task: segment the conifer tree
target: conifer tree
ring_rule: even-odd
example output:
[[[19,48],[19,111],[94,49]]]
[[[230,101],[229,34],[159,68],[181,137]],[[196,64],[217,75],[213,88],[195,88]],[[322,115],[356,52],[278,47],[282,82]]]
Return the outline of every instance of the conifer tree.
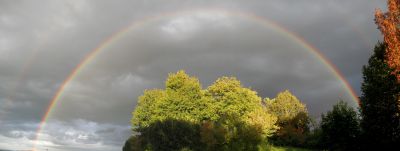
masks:
[[[385,44],[380,43],[375,46],[374,54],[371,56],[367,65],[363,67],[363,81],[361,89],[362,93],[360,100],[361,115],[362,117],[361,125],[363,132],[363,144],[373,147],[394,147],[400,145],[400,128],[399,107],[400,105],[398,100],[400,92],[400,85],[397,81],[396,76],[392,74],[393,70],[385,61],[386,50]]]

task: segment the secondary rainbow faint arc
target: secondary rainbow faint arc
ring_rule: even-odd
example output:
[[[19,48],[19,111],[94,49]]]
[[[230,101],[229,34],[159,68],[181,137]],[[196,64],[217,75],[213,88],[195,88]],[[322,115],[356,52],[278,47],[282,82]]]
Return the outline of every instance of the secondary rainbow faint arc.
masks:
[[[274,22],[252,13],[235,10],[222,9],[218,8],[216,9],[196,9],[180,11],[166,13],[158,15],[147,17],[143,19],[136,21],[129,25],[119,30],[106,39],[101,43],[86,56],[74,69],[71,73],[63,82],[49,104],[39,126],[37,131],[36,136],[35,142],[37,142],[39,135],[54,107],[60,98],[63,94],[64,90],[68,83],[74,79],[85,66],[87,64],[93,60],[99,52],[104,49],[111,44],[116,41],[127,33],[135,29],[153,21],[156,21],[163,18],[199,12],[216,13],[222,13],[230,16],[242,18],[251,20],[264,26],[268,28],[272,28],[300,45],[307,50],[308,50],[323,62],[334,74],[342,83],[345,88],[350,94],[353,100],[360,104],[358,97],[355,92],[342,74],[335,65],[330,62],[319,50],[310,44],[305,40],[296,34],[281,26]],[[33,151],[36,147],[34,146]]]

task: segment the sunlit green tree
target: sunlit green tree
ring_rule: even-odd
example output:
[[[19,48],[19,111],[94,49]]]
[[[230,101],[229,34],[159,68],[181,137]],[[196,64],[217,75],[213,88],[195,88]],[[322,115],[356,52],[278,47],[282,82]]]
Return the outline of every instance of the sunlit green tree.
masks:
[[[197,78],[188,76],[184,71],[180,71],[175,74],[170,74],[166,82],[166,86],[165,90],[146,90],[143,95],[139,97],[138,104],[136,108],[133,113],[132,124],[133,128],[138,127],[146,127],[153,123],[157,121],[161,121],[166,119],[170,119],[183,120],[198,123],[203,120],[217,120],[217,114],[215,114],[215,110],[212,106],[210,97],[205,96],[200,84]]]
[[[277,119],[273,115],[268,113],[267,109],[262,104],[262,99],[258,96],[256,92],[248,88],[244,88],[241,84],[236,78],[230,77],[223,77],[218,79],[215,83],[207,88],[207,94],[213,98],[213,103],[215,106],[218,115],[224,117],[234,117],[242,120],[250,125],[257,125],[261,126],[263,136],[269,136],[274,133],[277,128],[275,125]]]
[[[280,128],[272,139],[275,144],[282,145],[300,146],[304,145],[307,135],[309,131],[310,119],[308,115],[308,112],[305,105],[298,100],[299,99],[287,90],[286,90],[278,94],[274,99],[265,98],[265,102],[267,111],[279,118],[278,119],[277,124]]]
[[[223,77],[218,79],[210,86],[207,89],[203,90],[197,78],[188,76],[184,71],[180,71],[174,74],[170,74],[167,79],[165,85],[165,89],[146,90],[143,95],[139,97],[137,108],[132,112],[133,116],[131,121],[133,130],[140,133],[136,138],[132,138],[127,145],[131,144],[140,146],[144,150],[227,150],[257,150],[258,144],[274,133],[278,127],[275,125],[277,118],[273,115],[268,113],[266,108],[262,103],[261,99],[256,92],[248,88],[243,87],[239,81],[231,77]],[[139,148],[137,147],[125,147],[128,148]]]

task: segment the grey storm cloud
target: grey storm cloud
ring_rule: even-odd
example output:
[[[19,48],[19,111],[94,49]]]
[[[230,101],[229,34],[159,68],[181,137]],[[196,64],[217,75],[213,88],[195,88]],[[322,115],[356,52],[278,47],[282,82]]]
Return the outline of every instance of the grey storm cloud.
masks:
[[[366,63],[374,45],[381,37],[374,23],[373,14],[375,8],[385,9],[385,2],[381,0],[324,1],[318,0],[277,1],[270,0],[222,1],[207,0],[203,1],[186,0],[154,1],[131,0],[111,1],[33,1],[0,1],[0,149],[30,149],[34,143],[37,128],[50,102],[63,82],[88,53],[97,47],[114,33],[134,22],[140,21],[151,16],[157,16],[171,12],[187,11],[176,15],[162,17],[127,32],[106,47],[80,71],[73,81],[69,82],[40,134],[39,147],[58,151],[73,150],[120,150],[124,142],[131,134],[129,121],[138,97],[145,89],[162,88],[168,73],[183,69],[191,75],[198,77],[205,88],[220,76],[236,76],[246,87],[250,87],[258,92],[260,96],[273,98],[280,91],[288,89],[306,103],[311,114],[316,117],[327,110],[339,99],[352,100],[340,81],[334,76],[331,70],[314,55],[292,39],[274,28],[265,26],[251,19],[217,11],[207,11],[207,9],[231,10],[251,13],[272,21],[295,33],[321,51],[343,74],[358,94],[362,79],[361,68]]]

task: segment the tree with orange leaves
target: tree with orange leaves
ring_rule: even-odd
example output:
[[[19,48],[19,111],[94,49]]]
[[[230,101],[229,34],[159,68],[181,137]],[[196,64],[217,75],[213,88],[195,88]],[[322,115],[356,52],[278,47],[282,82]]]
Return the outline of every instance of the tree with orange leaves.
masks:
[[[375,20],[378,27],[382,33],[384,37],[384,41],[387,45],[386,50],[386,54],[385,59],[389,66],[390,67],[394,70],[393,74],[395,74],[397,78],[397,79],[400,83],[400,0],[388,0],[388,12],[384,13],[381,10],[377,9],[375,13]]]
[[[364,150],[391,150],[400,148],[400,31],[399,27],[400,7],[400,0],[388,0],[388,12],[383,13],[381,10],[377,10],[375,16],[375,21],[384,37],[384,42],[376,45],[374,50],[374,54],[370,57],[367,65],[363,67],[363,82],[361,88],[362,93],[360,99],[360,109],[362,119],[360,123],[362,134],[360,138],[360,143],[363,145],[358,145]]]

